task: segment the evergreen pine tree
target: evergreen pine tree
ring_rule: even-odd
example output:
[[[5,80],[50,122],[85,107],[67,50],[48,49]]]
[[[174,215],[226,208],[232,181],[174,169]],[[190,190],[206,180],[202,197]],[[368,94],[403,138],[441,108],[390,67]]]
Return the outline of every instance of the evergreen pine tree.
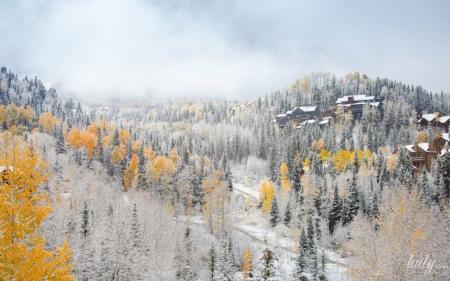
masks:
[[[284,219],[284,224],[287,226],[289,226],[291,221],[291,216],[292,216],[291,212],[290,203],[289,200],[286,206],[286,209]]]
[[[104,163],[104,151],[102,139],[102,132],[101,128],[98,128],[97,137],[97,142],[96,151],[97,159],[102,163]]]
[[[211,281],[215,281],[216,279],[216,273],[215,271],[217,266],[216,263],[216,252],[213,245],[212,245],[208,253],[208,260],[209,276],[209,280]]]
[[[354,172],[352,176],[352,181],[349,188],[349,196],[346,201],[346,207],[347,207],[343,222],[344,225],[350,223],[357,214],[360,207],[360,198],[356,180],[356,175]]]
[[[297,258],[297,275],[300,276],[307,270],[307,261],[309,257],[309,254],[308,239],[304,229],[302,227],[302,229],[299,241],[299,254]]]
[[[340,222],[342,215],[342,203],[340,198],[339,197],[337,185],[335,185],[334,191],[334,195],[331,209],[329,213],[328,221],[328,227],[331,235],[332,233],[333,235],[336,225]]]
[[[274,196],[272,200],[272,204],[270,214],[270,220],[272,227],[276,227],[276,225],[280,222],[280,218],[278,202],[277,201],[276,196]]]
[[[144,147],[142,144],[138,152],[138,181],[137,188],[140,189],[144,190],[147,189],[148,182],[147,179],[146,170],[145,163],[146,165],[144,151]]]
[[[439,166],[439,170],[441,171],[443,182],[442,186],[440,186],[441,190],[440,192],[442,195],[442,197],[447,199],[450,198],[450,152],[446,152],[444,155],[439,158],[438,162]]]
[[[62,126],[57,132],[56,150],[57,154],[61,154],[66,152],[65,143],[64,134],[63,136],[63,131]]]

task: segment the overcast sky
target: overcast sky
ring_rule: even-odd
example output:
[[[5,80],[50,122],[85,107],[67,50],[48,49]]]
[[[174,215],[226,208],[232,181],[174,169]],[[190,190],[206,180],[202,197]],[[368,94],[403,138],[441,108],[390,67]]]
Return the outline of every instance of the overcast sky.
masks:
[[[357,70],[372,77],[385,76],[408,83],[420,84],[434,91],[450,91],[450,1],[384,1],[345,0],[341,1],[301,0],[121,0],[0,0],[0,63],[20,74],[36,75],[45,81],[55,83],[59,91],[87,96],[214,96],[231,98],[256,96],[287,86],[296,79],[311,72],[334,72],[339,75]]]

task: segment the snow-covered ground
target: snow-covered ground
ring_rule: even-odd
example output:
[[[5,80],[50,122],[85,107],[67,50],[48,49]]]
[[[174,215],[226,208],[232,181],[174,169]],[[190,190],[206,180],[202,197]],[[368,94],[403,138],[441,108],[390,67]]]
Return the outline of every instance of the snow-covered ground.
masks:
[[[261,248],[268,247],[272,249],[277,255],[279,260],[281,272],[288,275],[295,271],[295,261],[298,254],[298,244],[295,238],[288,228],[281,224],[275,228],[270,227],[267,217],[263,217],[260,210],[253,209],[238,213],[234,218],[233,223],[234,230],[249,237],[254,243],[258,244]],[[325,270],[328,280],[337,281],[346,281],[350,280],[345,274],[346,270],[345,266],[346,262],[345,258],[340,257],[337,253],[326,249],[325,253],[327,261]],[[238,182],[233,183],[235,196],[239,196],[243,195],[249,197],[247,198],[257,203],[259,196],[259,184],[254,184],[248,185]]]

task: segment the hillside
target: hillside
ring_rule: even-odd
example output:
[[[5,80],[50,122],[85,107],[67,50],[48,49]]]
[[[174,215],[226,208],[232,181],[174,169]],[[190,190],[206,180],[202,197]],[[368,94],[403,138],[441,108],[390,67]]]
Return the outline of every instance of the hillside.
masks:
[[[54,89],[46,89],[37,78],[21,77],[2,67],[0,75],[1,172],[5,175],[1,182],[0,201],[7,210],[9,194],[16,188],[8,179],[24,173],[9,155],[17,143],[32,149],[46,165],[47,180],[43,180],[36,192],[47,194],[52,210],[37,230],[46,240],[46,249],[56,249],[66,240],[73,254],[63,263],[72,265],[71,278],[79,280],[409,280],[448,280],[449,236],[450,160],[448,126],[450,118],[450,94],[429,92],[421,87],[381,78],[371,78],[356,72],[340,78],[328,73],[315,73],[298,80],[284,90],[278,90],[253,100],[192,100],[150,101],[115,104],[82,104],[74,100],[61,98]],[[0,263],[18,264],[0,253]],[[9,217],[1,217],[1,223],[6,223]]]

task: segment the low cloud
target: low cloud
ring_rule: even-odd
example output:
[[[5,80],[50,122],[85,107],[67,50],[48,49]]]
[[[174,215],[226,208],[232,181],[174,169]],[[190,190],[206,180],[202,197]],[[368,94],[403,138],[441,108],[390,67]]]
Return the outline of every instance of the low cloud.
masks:
[[[332,71],[341,74],[348,71],[358,70],[374,75],[385,75],[415,83],[421,82],[435,90],[450,88],[443,72],[449,73],[449,55],[438,60],[448,46],[448,37],[439,46],[426,44],[419,48],[408,44],[419,35],[413,33],[406,36],[396,27],[389,28],[390,22],[369,22],[376,19],[377,7],[356,7],[357,1],[347,7],[348,11],[330,1],[314,4],[304,1],[226,1],[182,0],[166,1],[122,0],[43,0],[29,1],[19,0],[0,4],[0,31],[3,36],[0,45],[0,63],[18,72],[35,75],[56,85],[61,92],[89,97],[169,97],[180,96],[253,97],[287,85],[295,79],[312,71]],[[399,67],[397,62],[411,61],[412,67]],[[427,34],[424,40],[440,35],[438,30],[433,34]],[[427,74],[420,70],[427,66],[431,73]],[[376,9],[367,13],[366,9]]]

